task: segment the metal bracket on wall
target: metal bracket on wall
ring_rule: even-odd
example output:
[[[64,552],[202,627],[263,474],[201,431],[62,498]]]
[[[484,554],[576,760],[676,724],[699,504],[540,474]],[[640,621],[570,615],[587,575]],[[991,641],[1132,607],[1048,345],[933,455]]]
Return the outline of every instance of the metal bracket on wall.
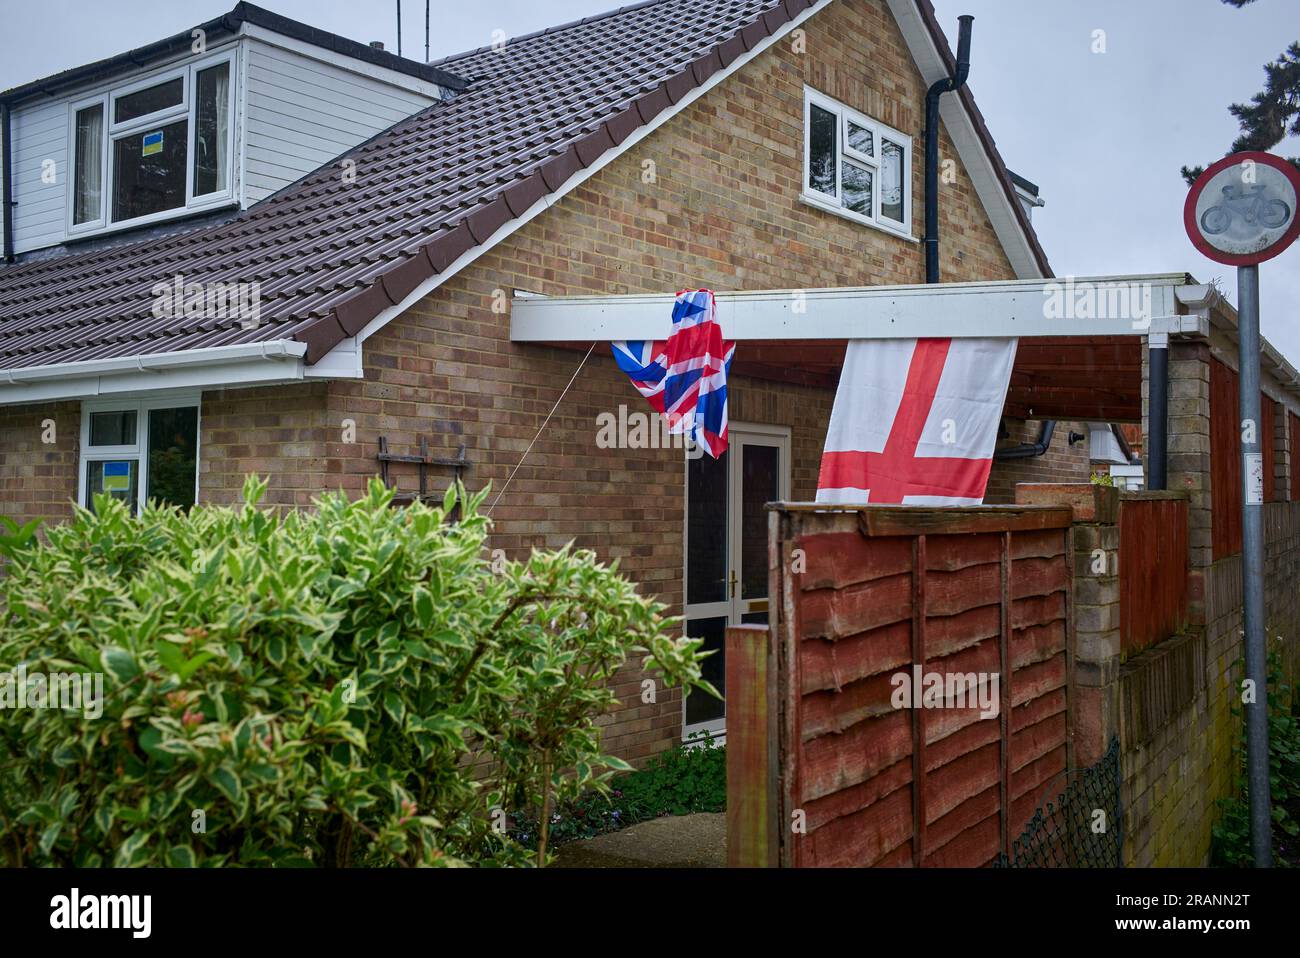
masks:
[[[428,485],[430,467],[453,468],[456,482],[462,481],[464,473],[472,463],[465,457],[466,447],[463,443],[458,448],[456,458],[440,457],[432,457],[428,454],[428,438],[420,437],[420,455],[400,455],[389,452],[386,436],[379,439],[379,452],[377,457],[380,464],[381,479],[386,486],[393,487],[390,478],[390,467],[392,463],[413,464],[418,467],[419,492],[415,493],[397,493],[394,498],[394,503],[403,503],[427,500],[430,496]]]

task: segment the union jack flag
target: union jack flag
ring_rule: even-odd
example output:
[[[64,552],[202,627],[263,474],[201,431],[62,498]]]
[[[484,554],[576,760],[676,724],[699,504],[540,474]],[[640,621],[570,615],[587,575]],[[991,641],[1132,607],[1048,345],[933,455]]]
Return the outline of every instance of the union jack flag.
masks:
[[[728,444],[727,379],[735,350],[735,343],[723,341],[713,294],[710,290],[679,291],[673,310],[671,334],[666,341],[629,341],[612,343],[613,355],[618,365],[655,410],[668,420],[670,433],[687,435],[716,460],[725,452]]]

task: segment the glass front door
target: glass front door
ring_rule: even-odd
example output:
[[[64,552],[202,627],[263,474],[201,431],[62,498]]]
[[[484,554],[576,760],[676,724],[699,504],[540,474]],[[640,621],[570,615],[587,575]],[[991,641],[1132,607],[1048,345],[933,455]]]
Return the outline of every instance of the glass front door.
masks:
[[[687,461],[686,635],[705,640],[705,649],[715,652],[704,663],[704,676],[725,696],[724,629],[733,624],[767,624],[768,618],[767,518],[766,503],[789,497],[789,431],[782,427],[749,426],[732,423],[729,427],[729,449],[718,461],[706,456]],[[725,733],[725,703],[702,694],[693,694],[685,702],[684,737]]]

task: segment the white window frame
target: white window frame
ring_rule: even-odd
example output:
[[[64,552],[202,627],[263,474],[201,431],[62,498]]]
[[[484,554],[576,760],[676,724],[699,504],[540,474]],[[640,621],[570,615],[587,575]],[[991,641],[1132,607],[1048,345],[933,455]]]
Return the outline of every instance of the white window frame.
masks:
[[[237,48],[233,48],[197,59],[181,67],[170,67],[91,96],[71,101],[68,108],[69,152],[68,174],[66,178],[65,227],[67,237],[78,237],[118,231],[182,217],[198,212],[230,205],[235,201],[236,117],[240,79],[237,68]],[[178,207],[125,220],[113,221],[111,216],[116,172],[113,160],[114,145],[117,140],[181,120],[187,120],[185,203]],[[228,63],[227,146],[227,185],[225,190],[194,197],[194,162],[197,127],[195,86],[198,73],[222,63]],[[75,224],[76,142],[76,116],[79,111],[97,104],[102,105],[103,115],[101,189],[99,217],[85,223]],[[112,121],[115,102],[126,95],[178,78],[183,78],[181,104],[121,123]]]
[[[134,459],[138,462],[136,513],[142,511],[147,501],[148,479],[149,413],[154,410],[193,407],[197,410],[195,444],[195,502],[198,503],[202,416],[201,393],[188,392],[146,399],[103,400],[83,401],[81,413],[80,454],[77,501],[79,505],[90,508],[86,501],[87,467],[90,462]],[[91,447],[90,442],[91,417],[93,413],[135,411],[137,415],[136,426],[136,443],[129,445]]]
[[[802,201],[825,211],[906,239],[915,240],[912,231],[912,170],[914,154],[911,137],[805,85],[804,92],[804,130],[803,166],[800,197]],[[815,105],[837,117],[836,134],[835,197],[821,194],[809,185],[809,174],[811,167],[811,108]],[[905,156],[901,173],[903,185],[903,221],[899,222],[883,215],[881,203],[883,148],[886,139],[905,149]],[[846,160],[869,170],[872,176],[872,215],[868,216],[848,208],[843,203],[842,168]],[[875,156],[869,156],[852,149],[848,144],[848,125],[849,121],[872,132]]]

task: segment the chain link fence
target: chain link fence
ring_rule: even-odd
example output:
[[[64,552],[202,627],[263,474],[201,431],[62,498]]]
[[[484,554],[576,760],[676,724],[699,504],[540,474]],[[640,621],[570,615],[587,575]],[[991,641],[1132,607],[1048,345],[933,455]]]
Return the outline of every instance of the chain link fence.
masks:
[[[1119,738],[1113,738],[1105,754],[1097,764],[1077,772],[1057,800],[1039,808],[1020,836],[1013,841],[1010,856],[1000,854],[995,867],[1025,868],[1040,867],[1114,868],[1122,867],[1122,823]]]

